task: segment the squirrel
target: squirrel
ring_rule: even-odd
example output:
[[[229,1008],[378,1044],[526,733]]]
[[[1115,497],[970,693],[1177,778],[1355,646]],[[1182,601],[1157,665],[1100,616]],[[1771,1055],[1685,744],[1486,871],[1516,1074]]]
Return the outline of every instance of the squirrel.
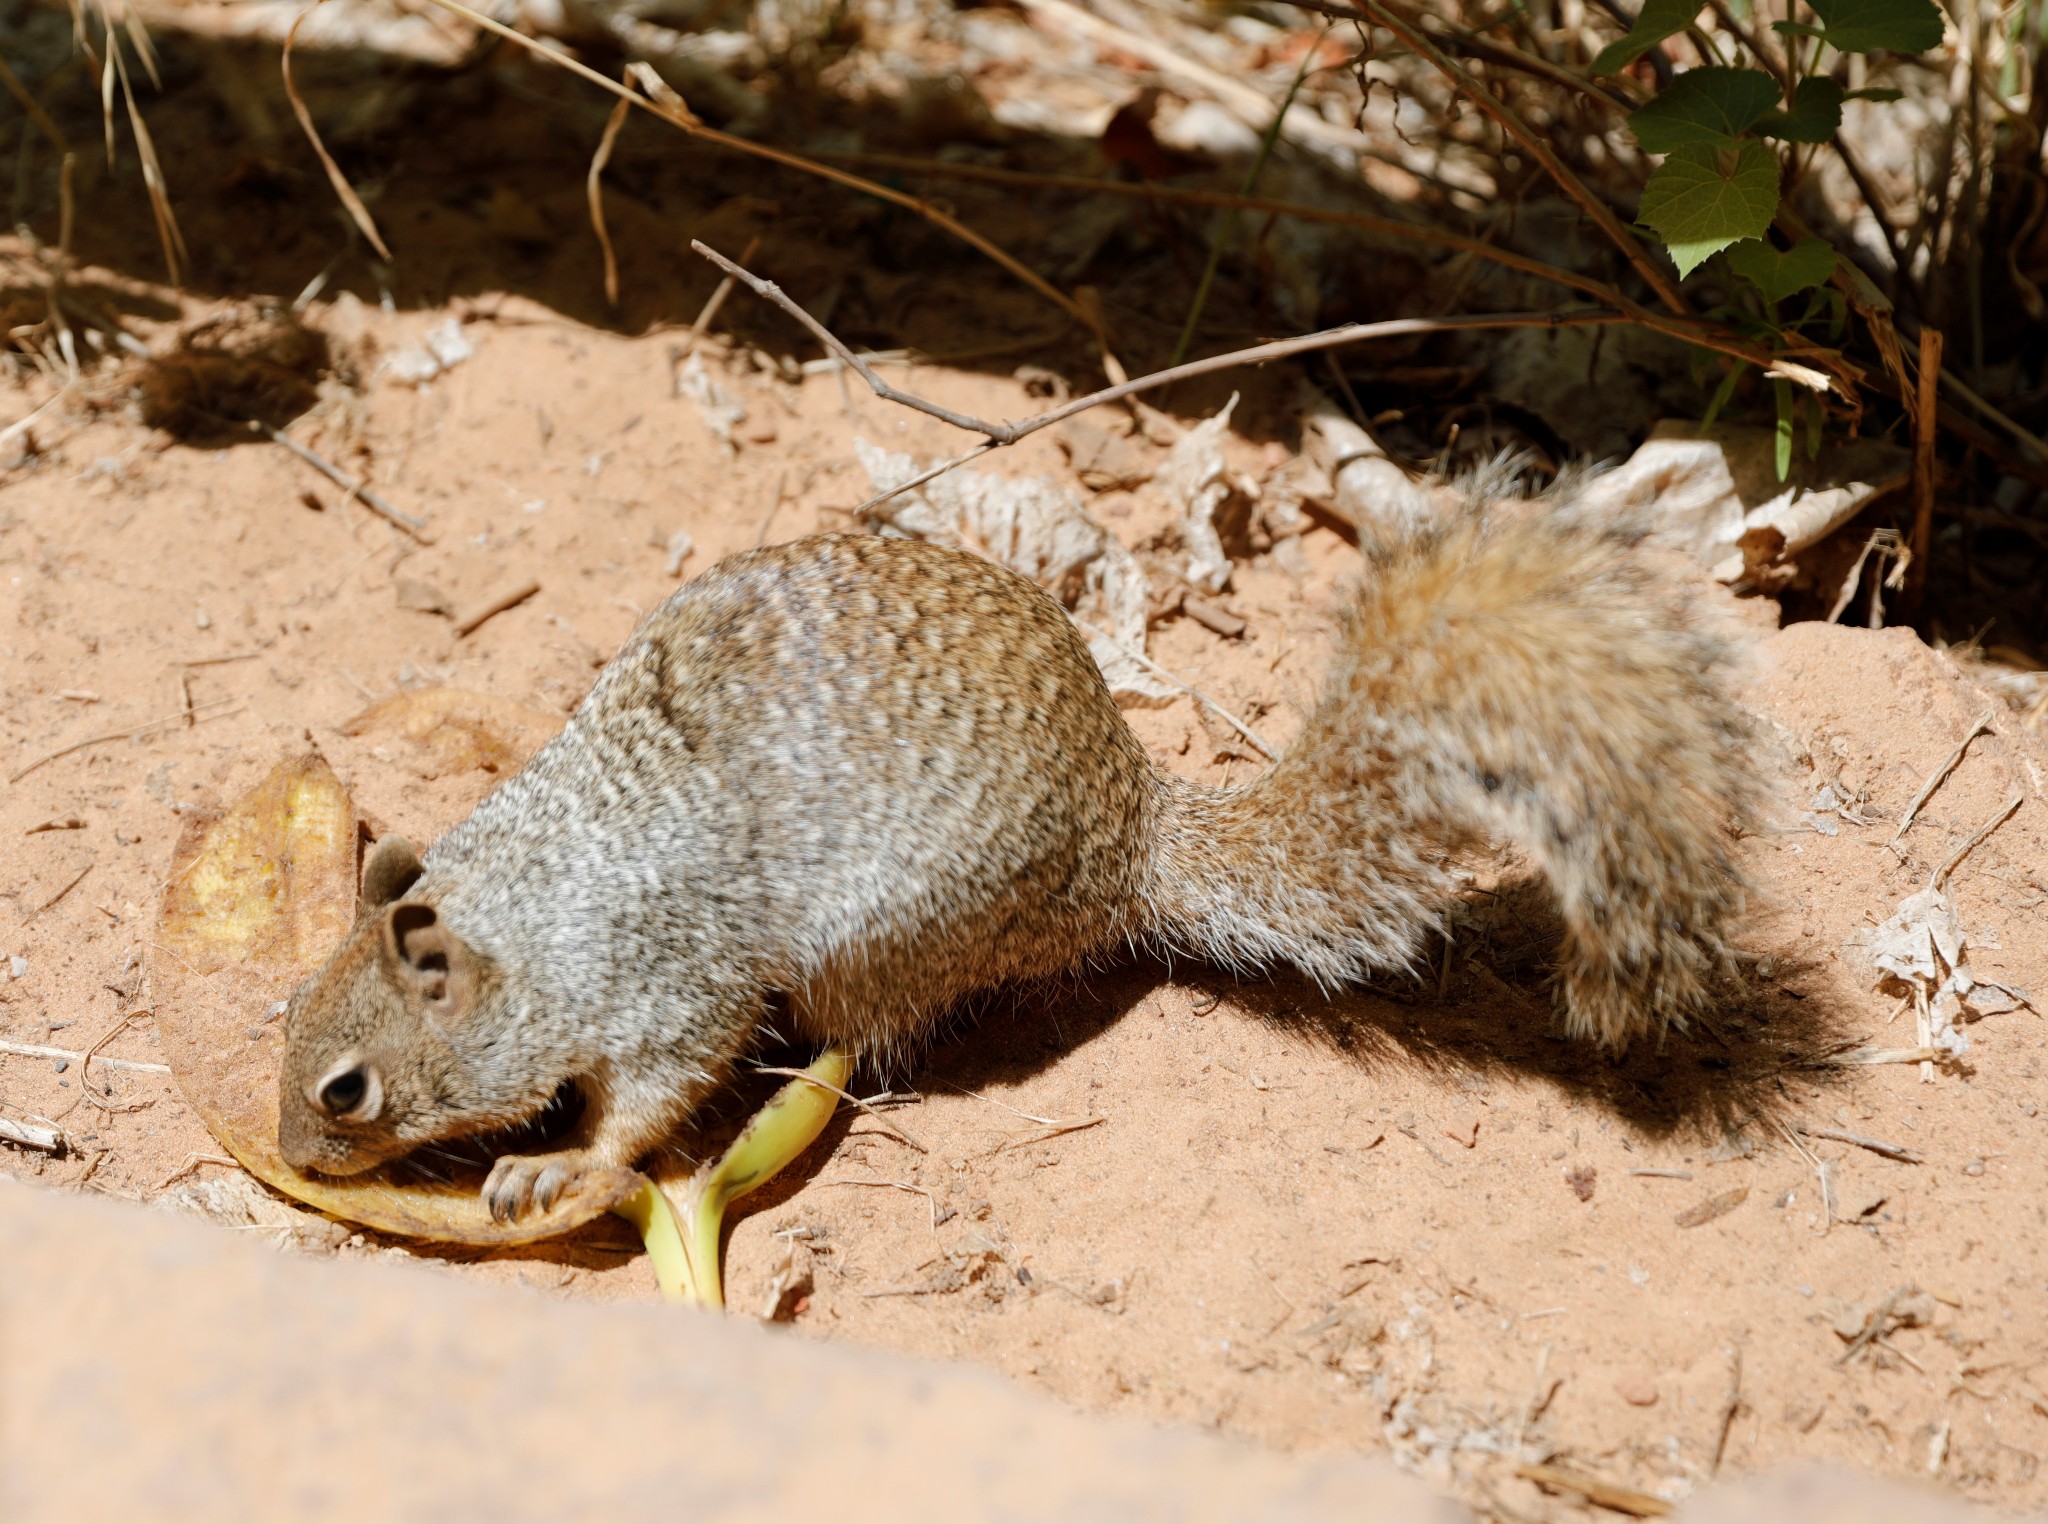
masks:
[[[498,1219],[548,1207],[581,1171],[637,1164],[707,1100],[755,1040],[780,995],[797,1038],[888,1058],[978,989],[1058,972],[1128,944],[1246,972],[1289,963],[1327,989],[1413,963],[1456,890],[1447,854],[1476,840],[1512,840],[1548,876],[1566,927],[1556,981],[1565,1030],[1614,1050],[1698,1013],[1730,957],[1724,934],[1744,895],[1732,833],[1754,792],[1744,720],[1722,685],[1727,652],[1687,596],[1640,561],[1627,534],[1543,511],[1473,509],[1370,554],[1343,620],[1334,667],[1294,746],[1253,782],[1216,788],[1154,766],[1060,603],[1025,578],[963,549],[857,534],[817,536],[732,556],[685,584],[637,626],[562,731],[425,854],[389,835],[369,850],[354,928],[287,1004],[280,1147],[295,1168],[358,1174],[426,1145],[528,1122],[571,1084],[583,1109],[563,1148],[498,1158],[482,1189]]]

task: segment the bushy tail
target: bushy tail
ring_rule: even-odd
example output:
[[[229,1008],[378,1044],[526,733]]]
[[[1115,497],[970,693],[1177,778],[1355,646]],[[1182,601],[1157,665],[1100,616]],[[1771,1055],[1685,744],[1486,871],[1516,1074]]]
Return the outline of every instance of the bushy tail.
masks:
[[[1559,979],[1568,1030],[1614,1048],[1702,1006],[1743,890],[1728,831],[1753,794],[1744,722],[1718,681],[1725,654],[1676,589],[1659,581],[1614,533],[1576,524],[1550,503],[1474,512],[1376,557],[1346,621],[1332,677],[1296,746],[1264,776],[1238,789],[1215,790],[1164,777],[1150,847],[1149,932],[1167,946],[1238,968],[1289,962],[1327,986],[1411,962],[1452,892],[1444,854],[1473,837],[1513,840],[1538,862],[1556,891],[1567,928]]]

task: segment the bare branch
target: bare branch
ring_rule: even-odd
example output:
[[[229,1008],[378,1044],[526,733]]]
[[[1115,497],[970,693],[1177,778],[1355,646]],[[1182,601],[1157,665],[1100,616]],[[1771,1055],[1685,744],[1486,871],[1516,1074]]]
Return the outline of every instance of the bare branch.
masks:
[[[1645,247],[1604,202],[1559,159],[1546,142],[1480,82],[1433,43],[1420,25],[1394,13],[1378,0],[1360,0],[1356,17],[1372,21],[1392,32],[1440,72],[1539,163],[1554,180],[1618,248],[1667,307],[1681,315],[1688,312],[1678,288]],[[1337,13],[1339,6],[1318,7],[1326,14]]]
[[[1519,312],[1357,323],[1209,357],[1134,378],[1069,401],[1049,411],[1019,421],[993,422],[962,414],[887,384],[866,362],[775,285],[752,274],[695,239],[693,249],[798,320],[840,360],[857,371],[879,397],[985,436],[985,442],[869,500],[854,511],[858,514],[973,459],[1095,407],[1198,376],[1334,348],[1365,340],[1474,329],[1609,326],[1634,322],[1626,313],[1583,310],[1572,312]]]

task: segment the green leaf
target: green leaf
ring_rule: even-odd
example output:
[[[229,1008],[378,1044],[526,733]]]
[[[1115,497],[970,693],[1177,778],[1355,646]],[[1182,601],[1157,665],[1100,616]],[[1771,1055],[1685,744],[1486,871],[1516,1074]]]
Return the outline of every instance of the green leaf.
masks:
[[[1695,144],[1674,149],[1646,182],[1638,219],[1653,230],[1668,247],[1681,275],[1688,274],[1710,255],[1742,239],[1760,239],[1770,225],[1779,201],[1779,167],[1775,153],[1765,144],[1750,139],[1732,151]]]
[[[1902,99],[1904,92],[1900,89],[1888,87],[1869,87],[1845,91],[1843,100],[1865,100],[1875,102],[1892,102]]]
[[[1690,143],[1735,148],[1742,133],[1776,106],[1781,95],[1774,79],[1759,70],[1727,67],[1700,67],[1679,75],[1660,94],[1630,115],[1629,125],[1643,151],[1663,154]]]
[[[1808,0],[1823,25],[1823,36],[1828,45],[1844,53],[1884,50],[1913,54],[1940,46],[1944,35],[1943,17],[1931,0]]]
[[[1594,75],[1610,75],[1616,73],[1666,38],[1686,30],[1704,7],[1705,0],[1645,0],[1636,21],[1624,37],[1602,49],[1592,65]]]
[[[1788,251],[1779,251],[1764,239],[1741,241],[1726,249],[1725,256],[1731,269],[1754,286],[1772,303],[1823,284],[1833,273],[1837,257],[1831,246],[1817,237],[1805,237]]]
[[[1701,434],[1709,432],[1730,400],[1737,384],[1749,367],[1746,361],[1736,360],[1731,363],[1712,396],[1699,426]]]
[[[1776,405],[1776,417],[1774,447],[1774,461],[1777,479],[1781,482],[1785,481],[1789,473],[1794,435],[1793,395],[1789,381],[1775,378],[1772,382]]]
[[[1799,82],[1790,110],[1767,112],[1756,119],[1754,126],[1758,132],[1771,137],[1802,143],[1820,143],[1829,141],[1840,127],[1844,91],[1841,85],[1829,77],[1816,75]]]

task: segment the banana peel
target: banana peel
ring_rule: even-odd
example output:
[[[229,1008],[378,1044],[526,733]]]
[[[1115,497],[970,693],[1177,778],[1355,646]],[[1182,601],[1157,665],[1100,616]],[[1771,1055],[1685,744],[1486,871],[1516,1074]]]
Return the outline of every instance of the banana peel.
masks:
[[[303,1174],[285,1162],[277,1148],[277,1089],[283,1046],[281,1004],[345,935],[356,913],[358,828],[350,794],[317,751],[287,758],[225,813],[189,816],[174,857],[154,937],[153,976],[159,1032],[175,1079],[195,1113],[245,1169],[279,1191],[344,1221],[403,1237],[501,1247],[562,1235],[610,1210],[640,1228],[664,1296],[708,1306],[722,1306],[718,1245],[725,1207],[798,1157],[829,1122],[851,1067],[846,1054],[829,1050],[807,1071],[823,1083],[795,1079],[776,1095],[721,1158],[691,1181],[680,1221],[658,1183],[631,1169],[594,1172],[578,1179],[551,1208],[506,1224],[493,1221],[474,1183],[417,1176],[396,1165],[347,1179]]]

